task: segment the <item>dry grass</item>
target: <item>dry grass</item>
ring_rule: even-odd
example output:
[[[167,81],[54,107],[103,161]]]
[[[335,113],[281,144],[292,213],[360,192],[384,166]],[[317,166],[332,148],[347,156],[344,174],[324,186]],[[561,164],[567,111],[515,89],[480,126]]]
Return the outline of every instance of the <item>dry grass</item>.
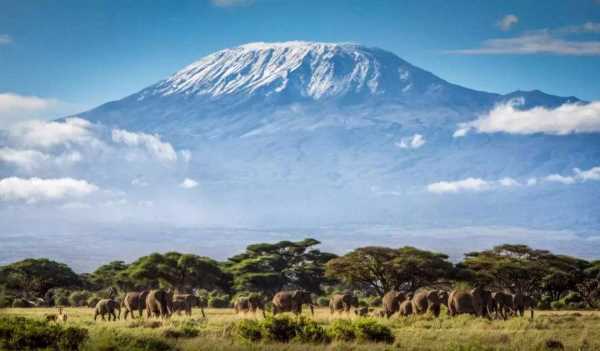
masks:
[[[404,318],[395,317],[381,321],[393,329],[396,337],[395,345],[371,344],[354,344],[334,343],[326,345],[284,344],[251,344],[226,336],[227,327],[240,318],[262,318],[259,314],[255,315],[237,316],[232,309],[206,309],[207,318],[203,320],[199,310],[195,310],[191,318],[176,316],[165,322],[134,320],[107,322],[93,320],[93,308],[64,308],[69,316],[68,324],[88,328],[91,336],[86,349],[93,350],[110,350],[115,334],[159,338],[181,350],[257,350],[261,349],[298,351],[303,350],[386,350],[391,349],[416,350],[547,350],[558,342],[563,345],[565,350],[600,350],[600,312],[583,311],[537,312],[534,320],[523,318],[514,318],[507,321],[493,321],[467,316],[452,318],[443,315],[437,319],[428,315]],[[42,319],[45,313],[54,313],[56,309],[38,308],[25,309],[12,308],[0,310],[0,314],[10,314]],[[200,332],[197,337],[168,338],[166,331],[182,327],[184,324]],[[315,309],[315,319],[326,326],[333,318],[357,318],[352,315],[330,317],[328,309]]]

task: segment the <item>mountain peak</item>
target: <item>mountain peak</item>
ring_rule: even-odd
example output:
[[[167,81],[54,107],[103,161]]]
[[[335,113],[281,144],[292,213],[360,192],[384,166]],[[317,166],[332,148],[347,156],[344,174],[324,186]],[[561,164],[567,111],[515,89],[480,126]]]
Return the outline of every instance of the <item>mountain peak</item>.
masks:
[[[396,95],[409,92],[415,88],[422,91],[434,83],[442,83],[442,80],[409,64],[395,55],[389,52],[352,43],[329,43],[298,41],[271,43],[257,42],[219,51],[207,56],[192,64],[152,87],[146,93],[164,96],[180,95],[216,98],[228,96],[242,97],[256,95],[271,97],[282,96],[289,98],[306,98],[315,100],[353,96],[369,96]]]

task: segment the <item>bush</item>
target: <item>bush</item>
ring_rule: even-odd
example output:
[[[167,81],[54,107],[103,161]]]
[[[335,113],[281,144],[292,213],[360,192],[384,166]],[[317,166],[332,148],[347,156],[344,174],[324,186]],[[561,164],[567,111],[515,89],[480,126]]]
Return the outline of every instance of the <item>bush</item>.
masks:
[[[238,336],[245,340],[253,342],[261,341],[262,337],[262,329],[261,325],[258,321],[249,319],[243,319],[238,322],[235,329]]]
[[[357,339],[360,341],[381,342],[389,343],[393,343],[395,338],[394,337],[391,329],[383,324],[376,320],[366,318],[368,319],[360,319],[354,322],[354,328],[356,332]]]
[[[315,321],[304,317],[296,319],[284,315],[269,317],[262,321],[246,319],[241,320],[237,323],[235,328],[237,336],[247,341],[256,342],[264,339],[270,341],[287,343],[293,340],[302,343],[321,343],[328,342],[330,339],[325,329]]]
[[[208,301],[208,306],[212,308],[226,308],[230,307],[230,299],[229,295],[212,295],[214,296],[209,296]]]
[[[13,299],[10,297],[5,295],[1,295],[3,296],[0,296],[0,308],[5,308],[9,307],[13,305]]]
[[[571,292],[565,296],[562,300],[565,304],[569,304],[583,302],[583,299],[579,293],[573,292]]]
[[[329,299],[326,297],[322,296],[318,298],[316,302],[319,307],[328,307],[329,305]]]
[[[55,296],[53,299],[55,307],[56,306],[70,306],[70,304],[68,296],[64,295],[58,295],[60,296]]]
[[[351,320],[343,319],[335,319],[329,326],[328,331],[328,335],[333,339],[337,341],[350,342],[356,340],[356,333],[353,325]]]
[[[20,317],[5,316],[0,318],[0,349],[13,350],[28,350],[51,349],[68,351],[71,350],[78,350],[83,343],[88,338],[88,333],[86,329],[71,327],[66,328],[56,324],[51,324],[41,321],[33,320]]]
[[[324,328],[315,321],[302,316],[296,322],[296,335],[293,340],[303,343],[324,343],[329,341],[329,337]]]
[[[90,292],[82,290],[83,291],[76,291],[72,292],[69,296],[69,302],[71,306],[80,307],[86,306],[87,302],[87,301],[92,295]]]
[[[93,344],[86,344],[86,349],[96,351],[174,351],[178,350],[168,342],[155,336],[145,335],[134,335],[122,333],[116,329],[103,328],[98,331]]]
[[[290,316],[281,315],[277,316],[268,317],[261,323],[263,334],[265,338],[271,341],[284,342],[288,342],[296,336],[296,323]]]
[[[557,310],[563,309],[565,306],[564,302],[560,300],[556,301],[552,301],[550,305],[552,309]]]

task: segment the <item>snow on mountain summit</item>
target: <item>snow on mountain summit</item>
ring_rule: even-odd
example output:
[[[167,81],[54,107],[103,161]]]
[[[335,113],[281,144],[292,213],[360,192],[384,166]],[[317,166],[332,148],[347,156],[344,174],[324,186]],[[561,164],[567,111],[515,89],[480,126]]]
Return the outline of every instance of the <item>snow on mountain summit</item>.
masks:
[[[316,100],[331,97],[338,97],[350,94],[359,95],[364,94],[371,95],[396,94],[409,91],[414,88],[415,82],[426,81],[427,84],[442,83],[442,80],[413,66],[391,53],[380,49],[367,47],[356,44],[342,44],[293,41],[280,43],[250,43],[235,48],[222,50],[207,56],[181,70],[152,88],[150,94],[166,96],[179,94],[216,97],[228,95],[277,94],[283,93]]]

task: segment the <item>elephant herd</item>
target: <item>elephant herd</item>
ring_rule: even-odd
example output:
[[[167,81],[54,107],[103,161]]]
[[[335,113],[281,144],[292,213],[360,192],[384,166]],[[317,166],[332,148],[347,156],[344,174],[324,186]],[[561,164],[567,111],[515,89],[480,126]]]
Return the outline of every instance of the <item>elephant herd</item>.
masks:
[[[454,290],[450,292],[443,290],[420,290],[413,294],[397,291],[389,291],[382,298],[382,309],[378,311],[365,307],[360,307],[358,298],[350,293],[335,294],[330,298],[329,305],[330,313],[350,313],[352,307],[357,315],[389,318],[396,313],[402,316],[430,313],[436,317],[440,315],[442,305],[446,306],[449,317],[461,314],[470,314],[481,317],[506,319],[510,316],[517,315],[524,316],[525,310],[530,309],[532,319],[534,302],[531,297],[520,294],[510,294],[503,292],[492,292],[478,287],[470,290]],[[146,317],[168,318],[174,313],[191,316],[193,305],[199,305],[204,318],[205,314],[201,304],[198,304],[198,298],[193,294],[183,294],[161,289],[139,292],[127,292],[120,304],[112,298],[102,299],[96,304],[94,320],[99,316],[104,320],[107,315],[109,321],[119,319],[123,309],[125,320],[130,315],[135,319],[135,311],[141,318],[145,310]],[[279,291],[272,299],[272,311],[274,315],[285,312],[291,312],[297,315],[302,313],[302,305],[308,305],[314,316],[314,306],[310,292],[304,290]],[[234,304],[235,313],[256,313],[259,309],[265,317],[265,304],[260,295],[240,296]]]
[[[429,312],[436,317],[440,315],[441,305],[446,305],[449,317],[461,314],[471,314],[480,317],[507,319],[509,316],[516,315],[524,316],[525,310],[530,309],[532,319],[534,302],[531,297],[520,294],[510,294],[503,292],[492,292],[478,287],[470,290],[454,290],[449,293],[444,290],[421,290],[413,295],[397,291],[390,291],[383,296],[383,309],[379,314],[388,318],[395,313],[405,316]]]
[[[103,321],[107,315],[109,321],[120,319],[121,314],[121,310],[124,310],[123,318],[126,320],[129,314],[132,318],[136,318],[134,312],[138,312],[138,317],[142,317],[145,310],[146,317],[168,318],[174,313],[180,314],[183,312],[186,316],[191,316],[193,306],[197,304],[197,297],[192,294],[185,294],[175,293],[169,290],[159,289],[136,292],[127,292],[120,303],[113,298],[103,299],[97,302],[95,309],[94,319],[100,316]],[[201,314],[205,316],[204,311],[200,303]]]

